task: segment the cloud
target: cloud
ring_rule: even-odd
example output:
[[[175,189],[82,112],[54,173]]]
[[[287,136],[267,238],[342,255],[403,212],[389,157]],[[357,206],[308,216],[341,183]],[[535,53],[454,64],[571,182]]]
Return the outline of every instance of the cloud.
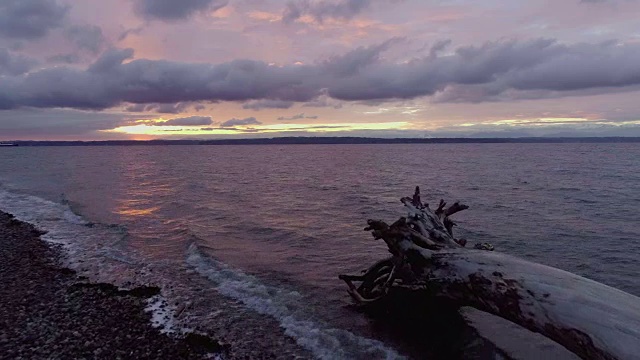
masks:
[[[68,7],[61,5],[55,0],[2,0],[0,3],[0,35],[10,38],[21,39],[33,39],[43,37],[52,29],[61,26],[68,11]]]
[[[152,20],[161,20],[170,21],[183,20],[191,16],[197,12],[206,11],[214,11],[220,9],[228,4],[228,0],[182,0],[178,1],[174,0],[134,0],[134,7],[136,12],[144,18]]]
[[[294,102],[290,101],[274,100],[270,100],[260,100],[250,101],[244,104],[243,104],[242,108],[245,109],[259,110],[267,108],[287,109],[294,105]]]
[[[20,75],[25,73],[35,66],[38,62],[33,59],[23,56],[19,55],[15,55],[11,52],[4,48],[0,48],[0,75]]]
[[[335,109],[339,109],[343,107],[342,102],[333,99],[329,97],[328,93],[328,89],[322,89],[319,96],[303,104],[303,107],[331,107]]]
[[[449,38],[444,40],[440,40],[435,43],[430,49],[429,55],[432,59],[436,57],[449,46],[452,42]]]
[[[149,107],[148,110],[151,109],[155,110],[158,113],[167,113],[176,114],[181,113],[186,111],[189,106],[189,104],[185,103],[178,103],[174,104],[154,104]]]
[[[511,124],[478,124],[470,126],[454,126],[442,128],[430,132],[430,135],[437,137],[458,137],[491,138],[534,137],[590,137],[613,136],[619,137],[640,135],[640,120],[636,121],[631,124],[616,124],[615,121],[610,121],[605,119],[595,120],[587,120],[566,123],[561,121],[553,122],[532,119],[532,121],[523,122],[515,126]]]
[[[132,49],[110,49],[85,70],[63,66],[32,71],[23,76],[6,76],[0,83],[0,108],[39,107],[61,107],[83,109],[104,109],[124,103],[172,103],[204,101],[248,101],[263,100],[289,102],[312,102],[325,96],[344,101],[359,101],[405,99],[442,94],[448,87],[474,88],[472,95],[460,94],[456,100],[477,102],[509,99],[513,95],[521,97],[533,94],[537,97],[577,95],[581,92],[602,93],[617,92],[640,86],[640,43],[563,44],[549,39],[489,42],[479,46],[465,46],[445,55],[424,57],[401,63],[386,61],[371,55],[371,48],[360,48],[331,62],[308,65],[271,65],[263,61],[238,60],[217,64],[192,63],[139,59],[124,63],[134,55]]]
[[[281,121],[284,120],[289,120],[308,119],[316,119],[319,117],[317,116],[307,116],[303,113],[299,113],[301,114],[297,114],[290,117],[280,117],[277,119]]]
[[[529,67],[528,61],[523,61],[528,71],[519,71],[504,73],[503,78],[506,86],[522,90],[538,89],[564,91],[586,89],[596,87],[611,87],[635,85],[640,82],[640,46],[636,45],[628,46],[610,42],[596,45],[586,44],[578,44],[571,47],[555,43],[539,44],[533,43],[531,47],[525,47],[519,56],[527,55],[527,52],[540,51],[545,58],[538,58],[536,63]],[[521,62],[523,59],[514,59]],[[533,57],[537,57],[533,54],[529,53]]]
[[[75,25],[66,29],[65,33],[66,37],[76,45],[80,49],[87,50],[94,54],[100,53],[106,43],[106,40],[100,27],[93,25]]]
[[[253,125],[258,125],[263,124],[254,117],[247,117],[249,118],[239,119],[233,118],[224,122],[219,126],[224,127],[232,127],[236,126]]]
[[[49,63],[59,63],[72,64],[79,63],[81,59],[80,58],[79,54],[75,53],[70,53],[66,54],[61,54],[50,56],[45,60]]]
[[[358,76],[342,79],[329,88],[329,96],[344,100],[368,100],[402,98],[406,99],[424,95],[432,95],[444,90],[448,86],[477,86],[483,93],[474,95],[473,101],[489,100],[497,94],[506,94],[510,91],[555,91],[557,96],[562,96],[562,92],[599,88],[601,92],[609,92],[629,86],[640,84],[640,44],[619,44],[611,42],[594,44],[581,43],[569,45],[546,39],[527,41],[509,41],[489,42],[479,46],[467,46],[458,48],[450,55],[417,59],[403,65],[386,63],[370,66]]]
[[[318,22],[322,22],[327,18],[332,18],[345,20],[349,20],[370,6],[372,2],[371,0],[317,0],[313,1],[309,0],[299,0],[288,2],[284,11],[282,18],[285,23],[293,22],[303,16],[308,15],[312,17]]]
[[[125,63],[123,61],[133,56],[133,49],[113,49],[106,52],[85,70],[69,67],[59,67],[43,69],[23,77],[10,78],[0,83],[0,108],[6,108],[26,106],[37,107],[64,107],[86,109],[102,109],[118,105],[123,102],[138,103],[175,103],[185,101],[245,101],[253,99],[277,99],[289,101],[305,101],[314,97],[319,86],[303,78],[311,75],[311,79],[318,79],[319,75],[310,74],[318,69],[296,66],[276,67],[260,61],[238,60],[216,65],[183,63],[140,59]]]
[[[154,121],[145,122],[145,125],[160,126],[204,126],[213,124],[212,117],[196,116],[192,116],[190,117],[176,118],[172,119],[162,122],[152,122]]]
[[[382,43],[365,47],[359,47],[342,55],[334,56],[327,60],[321,63],[324,71],[339,77],[342,77],[355,75],[362,69],[374,64],[380,60],[380,54],[394,43],[401,41],[403,40],[400,38],[392,38]]]
[[[134,50],[130,48],[124,49],[110,49],[101,55],[94,63],[90,65],[87,72],[94,73],[105,73],[116,70],[116,68],[122,66],[122,63],[126,60],[132,58],[134,54]]]
[[[132,125],[134,120],[139,120],[141,116],[132,117],[122,116],[121,114],[99,113],[83,111],[62,109],[20,109],[3,111],[0,117],[0,134],[5,138],[24,138],[31,139],[43,137],[60,136],[69,136],[93,134],[97,131],[102,130],[107,130],[126,125]]]
[[[146,109],[148,105],[146,104],[134,104],[126,107],[125,110],[129,112],[144,112]]]
[[[158,113],[162,113],[175,114],[182,113],[187,111],[190,105],[189,103],[180,102],[178,103],[171,103],[163,104],[159,103],[147,104],[134,104],[129,106],[125,108],[126,111],[131,112],[137,112],[154,111]],[[196,110],[203,110],[199,106],[195,106]]]
[[[122,41],[124,40],[131,35],[140,35],[144,29],[144,27],[135,27],[137,28],[132,28],[128,29],[121,33],[118,37],[118,41]]]

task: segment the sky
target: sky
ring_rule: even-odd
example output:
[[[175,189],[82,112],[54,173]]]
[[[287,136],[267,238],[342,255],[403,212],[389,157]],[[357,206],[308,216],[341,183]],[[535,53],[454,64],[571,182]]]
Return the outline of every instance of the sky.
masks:
[[[640,136],[640,0],[180,0],[0,0],[0,141],[21,140],[192,139],[294,136],[452,137],[597,136]]]

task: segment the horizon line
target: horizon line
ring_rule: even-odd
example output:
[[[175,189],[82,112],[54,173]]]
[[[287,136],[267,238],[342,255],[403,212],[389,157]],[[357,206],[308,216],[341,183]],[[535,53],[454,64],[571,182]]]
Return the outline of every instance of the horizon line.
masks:
[[[640,137],[611,136],[573,137],[485,137],[481,138],[465,137],[446,137],[430,138],[398,137],[392,138],[343,136],[337,137],[309,137],[302,136],[298,137],[247,138],[210,139],[159,139],[137,140],[14,140],[0,141],[0,144],[5,145],[11,144],[19,146],[46,146],[101,145],[105,146],[132,145],[293,145],[316,144],[320,145],[361,144],[430,144],[465,143],[635,143],[640,142]]]

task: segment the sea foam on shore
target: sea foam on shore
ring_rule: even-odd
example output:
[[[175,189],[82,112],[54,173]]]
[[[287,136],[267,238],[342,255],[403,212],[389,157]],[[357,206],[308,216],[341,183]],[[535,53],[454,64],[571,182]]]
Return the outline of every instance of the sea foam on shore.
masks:
[[[32,225],[18,220],[12,215],[0,211],[0,277],[4,281],[0,291],[0,352],[6,358],[152,358],[195,359],[211,357],[224,349],[221,345],[205,336],[196,334],[188,334],[178,337],[171,337],[161,333],[160,329],[152,326],[151,315],[146,310],[149,297],[159,295],[159,288],[145,287],[123,290],[109,284],[87,282],[86,278],[78,277],[74,271],[60,266],[61,249],[41,241],[42,232]]]

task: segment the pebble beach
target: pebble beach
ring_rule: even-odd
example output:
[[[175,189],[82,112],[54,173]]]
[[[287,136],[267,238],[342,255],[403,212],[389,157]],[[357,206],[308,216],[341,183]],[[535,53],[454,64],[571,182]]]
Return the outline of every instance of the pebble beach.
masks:
[[[0,359],[52,359],[75,358],[110,359],[194,359],[213,358],[223,353],[225,348],[207,334],[188,333],[175,336],[165,334],[151,324],[151,314],[145,310],[148,298],[160,292],[159,288],[151,286],[131,289],[120,289],[110,284],[90,283],[73,271],[60,265],[63,250],[40,239],[42,232],[31,225],[17,220],[10,214],[0,211],[0,305]]]

